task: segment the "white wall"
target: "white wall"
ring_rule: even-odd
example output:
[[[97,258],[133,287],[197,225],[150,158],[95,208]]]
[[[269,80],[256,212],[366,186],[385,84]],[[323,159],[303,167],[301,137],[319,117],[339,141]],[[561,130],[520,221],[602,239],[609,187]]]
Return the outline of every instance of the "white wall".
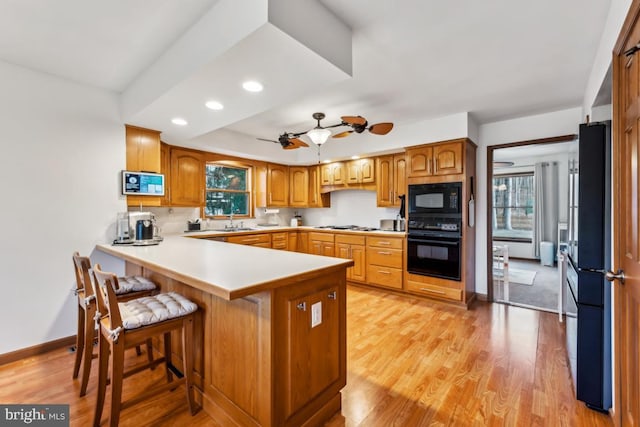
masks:
[[[304,225],[355,225],[369,227],[378,228],[380,224],[380,219],[395,219],[399,211],[399,208],[381,208],[376,206],[376,191],[352,190],[343,190],[331,193],[331,208],[321,208],[305,209],[300,211],[303,218]]]
[[[75,84],[0,61],[0,120],[2,155],[0,171],[0,191],[3,197],[3,208],[0,212],[0,222],[3,226],[2,233],[0,267],[3,294],[0,303],[0,354],[28,347],[75,334],[76,304],[71,291],[75,286],[72,264],[72,253],[76,250],[90,255],[96,243],[111,240],[117,211],[126,209],[124,200],[118,193],[118,173],[125,166],[124,126],[120,123],[116,94]]]
[[[487,294],[487,227],[490,223],[490,218],[487,218],[487,201],[485,196],[487,192],[487,147],[493,145],[565,135],[578,133],[579,125],[582,121],[580,107],[565,110],[482,125],[480,127],[477,156],[477,174],[478,178],[476,208],[476,292],[480,294]]]

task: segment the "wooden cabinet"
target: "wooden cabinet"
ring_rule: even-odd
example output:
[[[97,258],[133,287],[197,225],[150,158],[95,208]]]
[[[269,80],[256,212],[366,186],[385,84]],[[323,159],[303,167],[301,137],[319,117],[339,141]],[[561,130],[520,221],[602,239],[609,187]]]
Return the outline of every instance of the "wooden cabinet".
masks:
[[[170,159],[171,163],[170,182],[171,191],[170,198],[170,202],[172,206],[187,206],[194,207],[204,205],[204,160],[202,152],[183,148],[171,147]]]
[[[476,145],[468,138],[441,142],[407,149],[408,184],[438,183],[448,181],[457,181],[462,183],[461,201],[462,207],[462,241],[460,251],[460,280],[452,280],[415,274],[408,272],[404,273],[404,289],[408,292],[462,305],[468,307],[475,298],[475,259],[476,255],[475,234],[475,227],[469,225],[469,203],[472,192],[478,190],[472,188],[476,172]]]
[[[398,289],[402,289],[403,285],[403,261],[404,253],[403,248],[404,238],[371,236],[366,238],[366,251],[367,267],[366,272],[367,282],[376,285]]]
[[[125,125],[126,133],[126,169],[133,171],[141,171],[161,173],[160,140],[160,132],[128,125]]]
[[[308,201],[308,207],[330,207],[330,193],[321,193],[320,166],[309,166],[308,169],[309,182]]]
[[[463,171],[463,165],[464,161],[463,154],[464,139],[459,139],[440,143],[436,143],[407,149],[406,153],[408,170],[407,177],[416,177],[437,176],[461,174]]]
[[[297,252],[306,253],[310,253],[309,246],[309,232],[303,231],[299,231],[297,234],[297,241],[296,250]]]
[[[400,207],[400,200],[399,196],[405,194],[407,190],[406,177],[406,159],[404,153],[382,156],[376,159],[377,168],[376,176],[377,206],[384,207]]]
[[[321,185],[325,186],[330,185],[344,185],[346,182],[345,165],[341,162],[336,162],[332,163],[324,164],[321,167]]]
[[[162,198],[160,204],[163,206],[171,206],[171,184],[170,186],[171,169],[170,146],[164,143],[161,143],[161,172],[165,174],[165,194]]]
[[[277,326],[271,335],[274,341],[276,368],[272,370],[276,399],[272,400],[277,415],[267,425],[319,425],[323,422],[305,423],[306,418],[295,415],[311,408],[317,408],[323,405],[317,401],[324,396],[334,396],[346,383],[346,291],[344,271],[340,275],[336,274],[278,289],[275,293],[274,306],[274,316],[280,323],[274,322]],[[332,411],[338,410],[339,404]]]
[[[346,182],[348,184],[352,184],[371,183],[375,182],[375,160],[372,158],[366,158],[362,159],[354,160],[346,163],[346,169],[347,173]]]
[[[330,233],[309,232],[309,253],[317,255],[330,256],[335,256],[335,251],[334,234]]]
[[[267,248],[271,248],[272,246],[271,234],[267,233],[262,233],[258,234],[236,235],[227,237],[227,242],[262,247]]]
[[[284,250],[289,250],[289,245],[288,234],[290,233],[284,232],[279,233],[271,233],[271,248],[275,249]]]
[[[290,187],[289,192],[289,206],[294,207],[308,207],[309,203],[309,171],[307,167],[290,166],[289,169],[289,183]]]
[[[287,235],[288,242],[287,249],[289,251],[298,251],[298,241],[299,233],[297,232],[288,232]]]
[[[354,261],[354,266],[347,268],[347,280],[353,281],[364,282],[366,281],[365,248],[366,243],[365,236],[357,235],[337,234],[335,237],[335,256],[340,258],[351,259]]]
[[[129,125],[125,125],[126,155],[126,170],[135,171],[142,171],[160,173],[165,173],[162,169],[161,152],[160,132],[158,131],[137,127]],[[127,206],[161,206],[165,198],[157,196],[127,196]],[[167,185],[168,181],[165,177],[165,188]]]
[[[267,196],[268,194],[267,206],[276,207],[287,207],[289,204],[289,167],[282,165],[269,163],[267,169]]]

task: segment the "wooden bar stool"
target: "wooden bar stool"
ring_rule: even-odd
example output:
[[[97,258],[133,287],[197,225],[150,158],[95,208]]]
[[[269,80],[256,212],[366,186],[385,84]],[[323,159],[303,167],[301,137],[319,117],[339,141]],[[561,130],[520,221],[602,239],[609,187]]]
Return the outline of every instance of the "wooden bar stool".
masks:
[[[110,427],[118,425],[121,410],[159,393],[174,389],[184,383],[190,413],[195,415],[196,409],[194,398],[192,377],[193,373],[193,324],[194,314],[198,308],[195,304],[176,292],[163,293],[118,304],[116,292],[119,288],[119,278],[112,273],[103,272],[98,263],[93,269],[95,290],[99,312],[108,314],[99,320],[99,365],[98,388],[94,425],[99,427],[105,399],[108,372],[111,371],[111,410],[109,420]],[[124,378],[156,365],[164,362],[168,382],[122,403],[122,387]],[[124,350],[161,334],[164,342],[164,356],[124,372]],[[181,331],[183,356],[182,373],[171,362],[171,333],[174,329]]]
[[[73,374],[75,380],[78,376],[83,358],[84,360],[80,391],[80,397],[85,396],[91,369],[91,361],[93,357],[93,344],[95,336],[96,315],[96,304],[94,290],[91,284],[92,278],[90,271],[91,266],[89,257],[80,256],[78,252],[74,252],[73,258],[76,281],[76,292],[78,305],[76,351]],[[143,277],[129,276],[120,279],[121,286],[117,297],[119,301],[125,301],[151,295],[157,290],[156,284]],[[151,340],[147,344],[147,356],[149,361],[153,360]],[[139,356],[141,353],[140,348],[136,347]]]

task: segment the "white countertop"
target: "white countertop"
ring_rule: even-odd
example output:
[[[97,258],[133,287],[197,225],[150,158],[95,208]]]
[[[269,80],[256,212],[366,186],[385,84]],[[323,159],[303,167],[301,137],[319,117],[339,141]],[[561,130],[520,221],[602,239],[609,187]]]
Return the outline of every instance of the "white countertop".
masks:
[[[404,237],[407,232],[403,232],[388,230],[375,230],[369,231],[342,229],[334,229],[315,226],[300,226],[296,227],[286,226],[271,226],[267,227],[261,226],[254,226],[251,230],[247,230],[232,232],[221,231],[220,229],[210,229],[199,231],[191,231],[185,232],[179,235],[195,237],[214,236],[225,236],[256,233],[290,231],[312,231],[338,233],[355,233],[367,235],[374,235],[378,234],[399,237]]]
[[[292,277],[306,275],[326,269],[337,269],[354,265],[352,260],[240,245],[187,237],[195,233],[184,233],[183,235],[167,236],[160,244],[151,246],[137,246],[100,244],[96,246],[98,250],[145,267],[225,299],[229,300],[280,287],[286,278],[289,283]],[[213,233],[204,231],[199,233]]]

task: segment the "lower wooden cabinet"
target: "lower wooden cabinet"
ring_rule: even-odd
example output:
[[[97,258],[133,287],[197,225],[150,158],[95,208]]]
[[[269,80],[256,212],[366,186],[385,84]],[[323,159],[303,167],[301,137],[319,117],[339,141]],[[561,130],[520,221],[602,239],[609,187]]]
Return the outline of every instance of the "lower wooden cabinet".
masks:
[[[405,287],[407,291],[432,297],[442,299],[458,302],[462,302],[463,300],[462,282],[444,279],[428,276],[417,275],[408,273]]]
[[[310,232],[308,237],[309,241],[309,253],[311,254],[327,256],[335,256],[335,250],[334,235],[330,233],[326,233]]]
[[[402,289],[403,285],[403,280],[404,238],[389,237],[381,236],[369,236],[366,240],[366,254],[367,264],[366,273],[367,283],[397,289]]]
[[[275,233],[271,234],[271,248],[275,249],[284,250],[288,250],[288,234],[290,233],[284,232],[280,233]]]
[[[337,234],[335,237],[335,256],[340,258],[351,259],[354,261],[354,266],[347,268],[347,280],[351,281],[364,282],[366,281],[365,249],[366,241],[365,236],[355,235]]]
[[[235,243],[240,244],[251,245],[260,247],[271,248],[271,233],[262,233],[260,234],[253,234],[243,235],[229,236],[226,240],[230,243]]]

